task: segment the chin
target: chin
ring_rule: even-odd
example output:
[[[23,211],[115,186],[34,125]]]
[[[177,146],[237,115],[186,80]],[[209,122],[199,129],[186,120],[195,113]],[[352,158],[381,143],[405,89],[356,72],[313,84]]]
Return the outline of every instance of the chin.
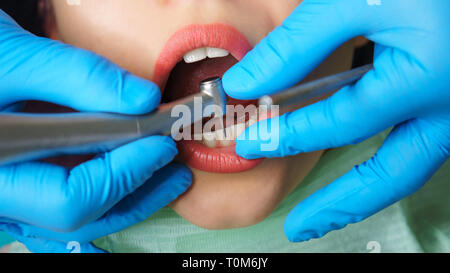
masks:
[[[238,173],[224,174],[210,173],[191,168],[194,175],[193,184],[191,188],[183,195],[170,205],[179,215],[191,223],[200,227],[207,229],[227,229],[244,227],[256,224],[264,220],[269,214],[273,212],[276,208],[286,196],[292,190],[293,186],[287,179],[288,163],[288,158],[282,158],[278,159],[267,159],[256,167],[250,170]]]

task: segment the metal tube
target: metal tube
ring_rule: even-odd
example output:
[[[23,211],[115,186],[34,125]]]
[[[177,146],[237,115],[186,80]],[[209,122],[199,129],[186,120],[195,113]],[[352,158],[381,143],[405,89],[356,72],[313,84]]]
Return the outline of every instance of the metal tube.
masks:
[[[272,105],[279,105],[280,109],[289,106],[295,105],[312,98],[320,96],[331,92],[353,83],[360,79],[362,76],[373,68],[373,64],[370,64],[348,71],[337,74],[313,81],[298,85],[276,94],[263,96],[259,100],[259,105],[264,105],[269,107]]]
[[[201,92],[183,99],[173,102],[150,114],[137,116],[103,113],[42,114],[30,114],[16,113],[0,114],[0,164],[7,164],[64,154],[76,154],[95,153],[109,151],[117,147],[146,136],[161,134],[170,135],[172,125],[180,117],[171,117],[171,111],[174,106],[185,104],[194,113],[194,99],[202,98],[202,116],[204,107],[215,103],[216,99],[206,92]],[[191,115],[192,124],[204,117]]]
[[[227,96],[223,88],[222,81],[219,77],[214,77],[205,80],[201,82],[200,87],[200,91],[208,94],[212,97],[214,98],[215,105],[219,106],[221,111],[221,116],[215,117],[220,119],[222,128],[218,129],[223,129],[224,135],[226,138],[225,121],[222,115],[226,115]]]

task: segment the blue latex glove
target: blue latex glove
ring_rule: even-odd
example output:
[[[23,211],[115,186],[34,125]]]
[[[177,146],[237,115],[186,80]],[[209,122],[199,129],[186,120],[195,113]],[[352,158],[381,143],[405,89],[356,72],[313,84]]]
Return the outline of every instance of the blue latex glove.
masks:
[[[0,229],[8,232],[34,252],[70,252],[66,247],[67,242],[76,241],[80,244],[82,253],[102,251],[89,244],[92,240],[120,230],[145,219],[160,208],[168,204],[187,189],[191,182],[191,173],[187,168],[179,165],[171,165],[159,171],[173,159],[177,153],[175,142],[168,137],[154,136],[131,143],[97,157],[70,170],[62,167],[44,163],[32,162],[0,167]],[[140,114],[153,110],[160,102],[160,93],[156,85],[132,75],[98,55],[57,42],[34,36],[20,28],[10,17],[0,10],[0,109],[18,101],[29,100],[40,100],[68,106],[83,111],[98,111]]]
[[[279,157],[357,143],[390,127],[394,128],[379,151],[369,160],[354,168],[346,174],[304,200],[291,211],[285,222],[284,228],[289,241],[302,241],[323,236],[328,232],[362,220],[418,190],[449,157],[450,141],[450,53],[448,45],[450,37],[450,0],[398,0],[394,1],[376,0],[304,0],[284,22],[250,52],[243,60],[228,71],[223,78],[224,87],[230,96],[240,99],[251,99],[275,92],[298,82],[340,45],[353,37],[362,35],[375,42],[374,69],[354,85],[343,88],[329,98],[278,118],[280,143],[278,150],[262,152],[260,148],[261,141],[245,140],[244,133],[238,138],[236,152],[246,158],[269,157]],[[256,133],[257,124],[247,129]]]

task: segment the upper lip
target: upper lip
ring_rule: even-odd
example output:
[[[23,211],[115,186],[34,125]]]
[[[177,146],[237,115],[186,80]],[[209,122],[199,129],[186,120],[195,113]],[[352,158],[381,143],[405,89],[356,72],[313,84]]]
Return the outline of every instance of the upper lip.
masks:
[[[171,71],[174,67],[183,57],[187,53],[197,48],[206,47],[222,48],[230,52],[233,57],[240,61],[251,48],[251,46],[245,36],[233,27],[229,25],[221,23],[213,23],[215,24],[197,25],[189,25],[177,31],[168,41],[157,59],[154,72],[153,81],[163,90]]]

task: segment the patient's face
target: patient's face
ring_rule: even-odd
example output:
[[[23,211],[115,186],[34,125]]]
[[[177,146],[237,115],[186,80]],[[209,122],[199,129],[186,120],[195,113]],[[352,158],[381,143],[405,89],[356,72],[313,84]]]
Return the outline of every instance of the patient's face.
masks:
[[[134,74],[155,82],[161,87],[164,100],[170,101],[198,91],[198,85],[201,80],[216,75],[220,76],[272,30],[302,1],[296,0],[207,0],[189,1],[183,0],[81,1],[81,5],[68,5],[66,1],[52,1],[53,10],[49,16],[55,15],[55,21],[49,20],[48,30],[52,37],[73,45],[93,51],[106,57]],[[321,155],[321,151],[284,158],[248,161],[238,157],[234,152],[234,143],[187,141],[179,144],[180,152],[179,160],[187,164],[194,174],[193,186],[182,196],[170,205],[176,212],[192,223],[206,228],[217,229],[240,227],[257,223],[270,214],[310,171]],[[352,47],[344,47],[319,68],[312,77],[338,72],[348,68],[351,61]],[[202,48],[191,54],[186,54],[197,48]]]

